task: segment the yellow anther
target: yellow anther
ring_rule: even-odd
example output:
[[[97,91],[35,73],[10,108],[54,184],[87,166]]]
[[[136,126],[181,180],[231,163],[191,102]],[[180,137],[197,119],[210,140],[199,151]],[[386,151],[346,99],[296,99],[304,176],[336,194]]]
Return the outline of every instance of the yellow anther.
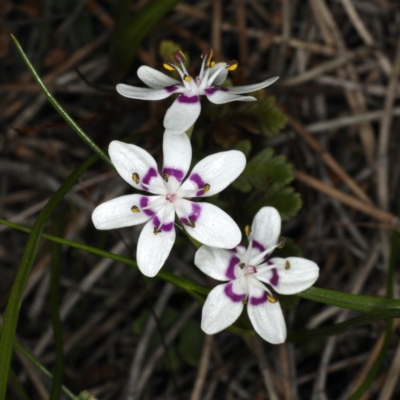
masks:
[[[245,305],[249,302],[248,301],[247,299],[243,299],[242,302],[243,305]]]
[[[187,82],[188,82],[192,80],[192,77],[188,75],[185,75],[183,79]]]
[[[156,235],[162,232],[160,231],[162,230],[157,229],[159,228],[154,227],[153,233],[155,234],[153,235]]]
[[[277,301],[277,299],[268,294],[267,295],[267,300],[272,303],[276,303]]]
[[[168,63],[163,63],[163,67],[168,70],[171,71],[175,70],[175,67],[172,65]]]
[[[291,267],[291,265],[289,261],[290,260],[286,260],[285,267],[286,270],[289,270]]]
[[[246,236],[249,236],[250,232],[250,225],[246,225],[244,229]]]
[[[235,60],[233,60],[227,63],[225,68],[230,71],[234,71],[237,67],[238,66],[238,62]]]
[[[140,209],[135,205],[131,207],[131,211],[134,213],[140,213]]]
[[[245,263],[240,263],[239,266],[242,270],[245,266]]]
[[[133,173],[132,175],[132,179],[136,185],[137,184],[138,184],[140,180],[139,177],[140,176],[136,173]]]
[[[283,237],[281,237],[278,242],[277,245],[278,248],[283,248],[285,244],[285,238]]]
[[[203,193],[205,194],[206,193],[210,190],[210,185],[206,183],[203,189]]]
[[[167,173],[166,172],[163,176],[164,179],[167,183],[169,179],[169,177],[170,175]]]
[[[209,59],[211,60],[213,56],[213,49],[210,49]]]
[[[211,63],[211,68],[213,68],[216,64],[216,62],[215,61],[211,61],[210,65]]]

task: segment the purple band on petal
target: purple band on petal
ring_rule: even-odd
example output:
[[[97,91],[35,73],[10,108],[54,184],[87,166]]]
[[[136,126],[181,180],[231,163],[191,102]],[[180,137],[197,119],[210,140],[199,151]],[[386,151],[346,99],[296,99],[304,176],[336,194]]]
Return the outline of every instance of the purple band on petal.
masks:
[[[174,223],[173,221],[169,223],[165,224],[163,224],[160,228],[160,221],[158,217],[156,217],[158,216],[154,217],[152,221],[154,226],[164,232],[168,232],[172,231]]]
[[[207,96],[208,95],[212,95],[217,91],[221,90],[222,91],[227,92],[230,90],[226,87],[220,86],[213,86],[208,88],[207,88],[204,90]]]
[[[245,298],[245,294],[237,294],[233,292],[233,283],[228,283],[224,288],[224,292],[226,296],[230,298],[233,302],[240,302]]]
[[[255,248],[256,248],[261,252],[265,251],[265,247],[259,242],[253,239],[252,243],[252,247]]]
[[[195,222],[197,221],[200,216],[201,212],[201,205],[196,203],[191,202],[192,210],[192,211],[190,215],[189,214],[189,219]]]
[[[167,174],[170,176],[171,176],[175,177],[178,182],[182,182],[182,181],[184,177],[184,173],[182,170],[166,167],[168,168],[163,168],[162,173],[162,175]]]
[[[149,198],[147,197],[141,197],[139,202],[140,208],[143,208],[148,206]],[[154,216],[155,212],[150,209],[145,209],[147,210],[141,210],[143,211],[145,215],[150,216]]]
[[[276,287],[278,285],[279,281],[279,276],[278,272],[276,268],[275,268],[271,270],[272,274],[272,276],[269,281],[271,285]]]
[[[158,172],[153,168],[149,168],[149,169],[144,176],[142,180],[142,183],[148,185],[151,179],[158,176]],[[141,185],[144,190],[147,190],[145,186],[143,185]]]
[[[168,93],[172,93],[178,90],[179,87],[176,85],[170,85],[172,86],[168,86],[164,88]]]
[[[180,94],[178,98],[178,102],[188,104],[194,104],[199,102],[199,96],[197,95],[192,96],[188,96],[184,94]]]
[[[196,197],[202,196],[204,194],[203,189],[205,185],[205,183],[201,176],[199,174],[195,173],[194,173],[190,175],[189,180],[190,180],[196,184],[198,189],[202,189],[196,193]]]
[[[197,221],[201,214],[201,205],[193,202],[191,202],[191,208],[192,208],[191,212],[188,217],[189,218],[184,217],[180,218],[180,220],[184,225],[191,226],[191,222],[189,221],[195,222]]]
[[[263,304],[268,301],[267,296],[267,292],[263,292],[263,294],[259,297],[251,296],[250,299],[250,304],[254,306],[257,306]]]
[[[229,262],[229,264],[226,272],[225,275],[229,280],[233,280],[236,279],[235,272],[234,274],[235,267],[240,261],[240,259],[238,257],[234,256],[232,256]]]

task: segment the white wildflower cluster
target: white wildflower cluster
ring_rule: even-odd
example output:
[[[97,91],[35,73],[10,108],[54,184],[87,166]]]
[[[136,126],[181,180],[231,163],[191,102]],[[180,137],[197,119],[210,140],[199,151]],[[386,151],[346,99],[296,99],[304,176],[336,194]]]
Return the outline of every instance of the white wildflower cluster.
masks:
[[[204,95],[216,105],[234,101],[257,101],[254,97],[241,95],[269,86],[279,78],[275,77],[257,84],[235,87],[222,86],[230,70],[236,69],[237,61],[216,63],[212,61],[212,51],[207,49],[202,54],[203,61],[199,75],[193,78],[184,67],[185,56],[180,50],[173,53],[173,61],[163,62],[166,70],[176,70],[181,78],[181,82],[145,65],[139,68],[138,76],[150,88],[142,88],[119,84],[116,90],[123,96],[136,99],[157,100],[166,98],[173,94],[179,94],[164,117],[163,166],[160,171],[153,157],[146,151],[135,145],[114,141],[109,145],[109,155],[119,175],[141,193],[122,196],[99,205],[93,212],[92,219],[96,229],[105,230],[144,224],[137,245],[137,262],[140,270],[145,276],[154,277],[165,263],[175,241],[176,233],[175,226],[176,216],[188,234],[203,245],[196,253],[194,263],[202,272],[215,279],[224,282],[210,291],[203,308],[201,327],[208,334],[214,334],[230,326],[239,316],[246,304],[248,314],[255,330],[263,339],[276,344],[285,342],[286,336],[286,327],[281,307],[274,293],[293,294],[311,287],[318,277],[319,267],[313,262],[302,258],[292,257],[285,259],[271,257],[273,250],[284,243],[280,237],[281,221],[278,211],[272,207],[264,207],[255,215],[248,237],[248,249],[241,244],[242,234],[234,220],[225,212],[211,203],[192,200],[209,197],[222,191],[242,173],[246,164],[246,158],[242,152],[234,150],[217,153],[204,158],[189,172],[192,156],[191,142],[185,132],[195,123],[201,111],[200,96]]]

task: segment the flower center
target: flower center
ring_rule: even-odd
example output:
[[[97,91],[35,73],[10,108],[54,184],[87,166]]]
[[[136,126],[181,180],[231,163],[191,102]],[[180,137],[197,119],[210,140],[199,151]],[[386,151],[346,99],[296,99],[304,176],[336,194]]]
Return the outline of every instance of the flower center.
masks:
[[[176,194],[169,193],[166,195],[166,199],[170,202],[173,203],[176,199],[177,198]]]
[[[245,275],[251,275],[257,273],[257,271],[256,267],[251,265],[247,265],[247,269],[245,273]]]

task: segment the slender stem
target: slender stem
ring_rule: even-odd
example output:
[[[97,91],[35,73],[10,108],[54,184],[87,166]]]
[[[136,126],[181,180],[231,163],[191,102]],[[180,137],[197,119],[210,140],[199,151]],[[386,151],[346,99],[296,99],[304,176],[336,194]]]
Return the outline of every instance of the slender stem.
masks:
[[[56,357],[54,375],[52,385],[50,400],[59,400],[60,396],[63,376],[63,369],[64,363],[62,339],[62,327],[59,310],[60,294],[60,275],[62,259],[62,247],[59,243],[52,242],[51,251],[51,264],[50,262],[51,274],[50,301],[50,309],[51,321],[54,333],[55,349]],[[54,220],[53,229],[55,234],[57,235],[61,234],[62,228],[61,214],[58,212]]]
[[[23,347],[19,343],[15,342],[14,344],[17,350],[21,353],[33,364],[46,376],[51,379],[53,379],[53,376],[50,371],[49,371],[29,352]],[[64,386],[61,386],[61,388],[62,392],[66,395],[72,400],[77,400],[78,397],[72,393],[69,389]]]
[[[57,101],[47,88],[42,80],[29,60],[27,56],[15,36],[11,34],[11,36],[21,56],[28,68],[32,74],[36,82],[43,92],[48,100],[55,109],[59,114],[67,123],[78,135],[100,158],[104,160],[107,164],[112,165],[111,160],[79,126],[62,107]]]

